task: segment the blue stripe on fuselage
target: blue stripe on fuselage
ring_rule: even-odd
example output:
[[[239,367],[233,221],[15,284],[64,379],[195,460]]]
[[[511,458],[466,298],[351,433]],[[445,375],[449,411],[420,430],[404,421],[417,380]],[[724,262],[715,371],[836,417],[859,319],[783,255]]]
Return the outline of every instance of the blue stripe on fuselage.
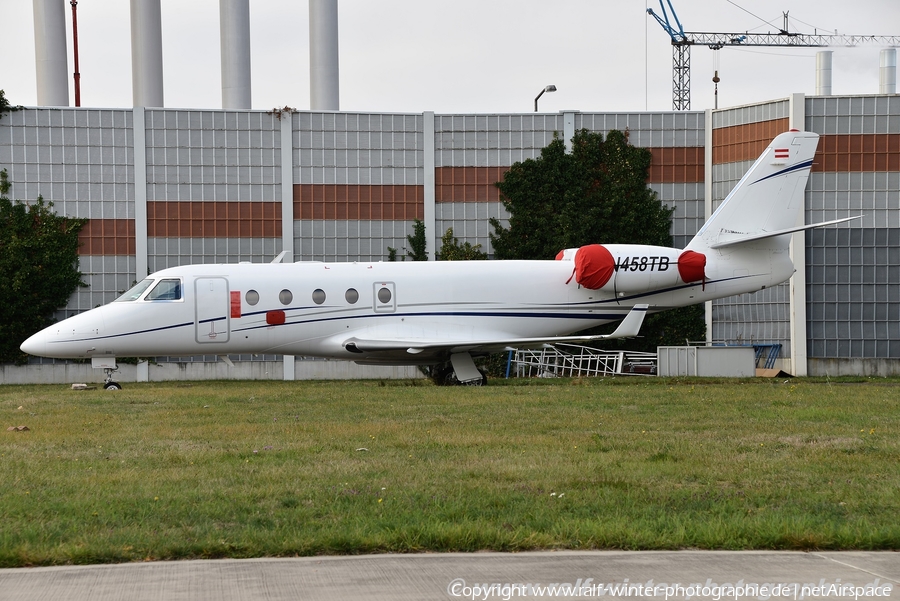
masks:
[[[352,320],[377,317],[394,317],[399,315],[403,317],[446,316],[473,317],[506,317],[536,319],[566,319],[592,321],[613,321],[623,319],[632,308],[625,306],[617,313],[584,313],[513,311],[425,311],[413,313],[368,313],[361,315],[323,317],[299,318],[279,325],[263,324],[231,329],[233,333],[243,332],[274,327],[292,326],[343,320]],[[604,301],[588,301],[559,304],[559,311],[566,311],[586,305],[595,306],[639,299],[657,294],[675,291],[700,285],[698,282],[660,289]],[[78,342],[92,342],[115,339],[128,336],[152,333],[194,326],[197,322],[191,321],[137,331],[86,338],[48,341],[48,344],[54,344]],[[746,275],[707,281],[706,284],[742,279],[755,276]],[[202,320],[200,324],[224,320],[227,316]],[[257,311],[250,313],[245,313],[242,317],[265,314],[269,311]],[[309,310],[315,307],[287,308],[287,310]]]

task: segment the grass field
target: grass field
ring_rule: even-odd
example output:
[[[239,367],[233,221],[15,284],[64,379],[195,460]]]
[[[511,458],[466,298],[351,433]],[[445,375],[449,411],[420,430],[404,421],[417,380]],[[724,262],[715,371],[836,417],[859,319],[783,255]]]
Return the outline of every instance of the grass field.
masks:
[[[393,552],[611,548],[624,549],[899,549],[900,541],[900,382],[887,380],[843,384],[799,379],[736,382],[650,378],[602,380],[528,381],[477,388],[438,388],[423,382],[232,382],[131,384],[123,391],[72,391],[63,386],[0,386],[0,566],[112,562],[131,560]],[[5,431],[26,424],[30,431]]]

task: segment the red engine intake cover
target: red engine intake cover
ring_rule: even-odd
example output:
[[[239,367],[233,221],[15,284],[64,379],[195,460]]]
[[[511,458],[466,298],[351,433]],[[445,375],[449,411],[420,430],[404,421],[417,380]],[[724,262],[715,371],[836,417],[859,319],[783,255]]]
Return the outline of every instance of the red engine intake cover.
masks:
[[[614,272],[615,263],[610,251],[601,245],[596,244],[580,247],[575,256],[575,277],[577,283],[589,289],[596,290],[601,288],[608,283]]]
[[[705,280],[705,274],[706,258],[704,254],[689,250],[685,250],[679,257],[677,262],[679,274],[682,280],[687,283]]]

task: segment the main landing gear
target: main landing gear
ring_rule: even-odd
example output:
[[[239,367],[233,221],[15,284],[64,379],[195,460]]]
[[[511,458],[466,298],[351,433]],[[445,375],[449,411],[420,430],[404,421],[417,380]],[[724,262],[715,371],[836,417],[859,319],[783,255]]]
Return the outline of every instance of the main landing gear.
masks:
[[[431,369],[430,375],[435,384],[439,386],[486,386],[488,379],[486,373],[482,370],[478,370],[479,377],[465,381],[460,381],[450,361],[433,366]]]

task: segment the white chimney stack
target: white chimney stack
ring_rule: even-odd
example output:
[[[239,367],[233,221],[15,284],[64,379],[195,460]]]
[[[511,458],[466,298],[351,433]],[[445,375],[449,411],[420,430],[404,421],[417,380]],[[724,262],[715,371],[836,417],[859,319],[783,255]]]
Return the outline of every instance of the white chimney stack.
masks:
[[[880,67],[879,94],[897,94],[896,87],[897,53],[895,48],[881,50],[880,57]]]
[[[339,55],[338,32],[338,9],[337,0],[309,0],[310,58],[310,110],[339,110]]]
[[[160,0],[130,0],[131,14],[132,75],[133,83],[133,101],[135,107],[164,107],[161,17]]]
[[[65,11],[64,0],[33,0],[35,46],[37,102],[39,106],[69,106]]]
[[[832,93],[832,65],[833,51],[819,51],[816,55],[816,95],[821,96],[830,96]]]
[[[220,30],[222,109],[251,109],[251,74],[249,0],[220,0]]]

